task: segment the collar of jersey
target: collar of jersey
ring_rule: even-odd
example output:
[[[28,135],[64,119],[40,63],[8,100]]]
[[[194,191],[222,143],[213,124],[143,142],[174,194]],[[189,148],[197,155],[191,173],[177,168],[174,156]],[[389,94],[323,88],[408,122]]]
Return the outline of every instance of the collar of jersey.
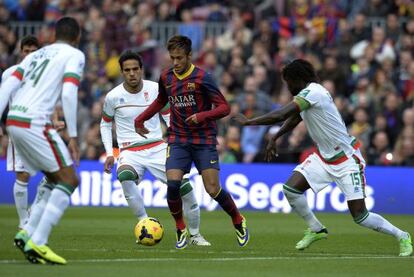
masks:
[[[187,71],[180,75],[181,74],[178,74],[173,70],[174,75],[180,80],[182,80],[190,75],[193,71],[195,67],[192,63],[190,67]]]

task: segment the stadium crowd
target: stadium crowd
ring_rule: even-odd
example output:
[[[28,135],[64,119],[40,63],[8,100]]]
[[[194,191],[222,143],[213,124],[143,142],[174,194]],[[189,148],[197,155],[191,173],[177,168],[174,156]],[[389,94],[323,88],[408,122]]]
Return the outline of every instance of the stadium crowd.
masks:
[[[250,126],[242,128],[231,120],[232,115],[242,111],[248,118],[266,113],[290,101],[292,97],[281,79],[280,73],[284,63],[297,58],[304,58],[312,62],[317,70],[322,83],[330,92],[350,132],[362,142],[362,149],[369,164],[414,166],[414,2],[407,0],[292,0],[242,1],[190,0],[38,0],[14,1],[2,0],[0,6],[0,69],[4,70],[18,61],[18,37],[10,27],[10,21],[44,21],[44,25],[36,35],[42,44],[51,43],[53,23],[63,15],[71,15],[78,19],[83,31],[80,48],[87,56],[86,68],[79,92],[79,131],[82,159],[99,159],[105,153],[99,134],[103,100],[106,93],[121,81],[118,61],[119,53],[128,48],[136,49],[144,58],[146,79],[157,80],[162,69],[169,65],[169,58],[164,45],[159,44],[156,36],[151,33],[151,25],[157,22],[179,22],[178,32],[192,38],[194,63],[206,69],[212,73],[232,108],[231,114],[219,122],[220,137],[218,147],[222,163],[249,162],[263,162],[263,151],[267,140],[280,127]],[[296,129],[279,141],[279,155],[273,162],[300,162],[315,149],[302,122]],[[229,26],[222,35],[214,37],[203,35],[202,26],[207,22],[217,22]],[[3,136],[0,151],[0,158],[5,156],[8,136]]]

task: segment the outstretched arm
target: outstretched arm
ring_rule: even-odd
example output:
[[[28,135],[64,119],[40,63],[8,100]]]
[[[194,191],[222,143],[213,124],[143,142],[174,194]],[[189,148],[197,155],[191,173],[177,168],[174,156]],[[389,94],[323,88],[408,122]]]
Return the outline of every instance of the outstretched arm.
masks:
[[[273,158],[271,157],[277,156],[277,147],[276,143],[277,139],[294,129],[302,120],[302,119],[299,114],[295,114],[287,119],[279,130],[274,136],[270,138],[266,148],[265,157],[265,161],[269,161]]]
[[[250,119],[248,119],[244,116],[240,114],[235,117],[235,120],[239,122],[242,125],[272,125],[276,123],[284,121],[292,116],[299,116],[300,110],[297,104],[293,101],[279,109],[273,111],[264,115]]]
[[[301,116],[298,114],[297,114],[290,117],[284,122],[282,126],[278,131],[272,138],[272,139],[276,141],[276,140],[284,135],[289,132],[293,130],[302,120]]]

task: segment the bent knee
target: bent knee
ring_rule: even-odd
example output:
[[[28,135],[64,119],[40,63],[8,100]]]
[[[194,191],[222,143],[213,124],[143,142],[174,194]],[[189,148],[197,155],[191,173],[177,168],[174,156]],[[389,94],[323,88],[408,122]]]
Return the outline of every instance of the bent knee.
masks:
[[[303,192],[291,186],[287,185],[283,185],[283,192],[286,197],[289,198],[290,196],[301,195],[303,194]]]
[[[208,194],[212,197],[214,198],[220,191],[221,188],[219,184],[217,183],[213,183],[209,184],[205,184],[205,189]]]
[[[126,166],[119,168],[117,172],[117,176],[118,180],[122,183],[124,181],[135,181],[138,179],[138,175],[134,169],[135,168],[133,168],[129,166]]]
[[[76,174],[72,174],[74,175],[68,178],[63,180],[62,183],[64,183],[71,186],[75,188],[78,187],[80,182],[78,176]]]
[[[30,178],[30,174],[26,172],[16,172],[16,179],[22,182],[27,183],[28,183]]]
[[[353,219],[356,224],[360,224],[369,216],[369,212],[366,208],[365,210],[354,212],[356,213],[352,213],[352,215]]]

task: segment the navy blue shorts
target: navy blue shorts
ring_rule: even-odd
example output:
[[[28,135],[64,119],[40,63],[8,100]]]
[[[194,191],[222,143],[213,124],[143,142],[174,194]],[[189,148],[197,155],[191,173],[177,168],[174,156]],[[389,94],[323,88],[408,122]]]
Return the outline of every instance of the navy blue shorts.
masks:
[[[219,165],[218,154],[216,147],[216,145],[205,144],[177,143],[173,143],[168,145],[167,151],[166,170],[175,169],[179,169],[186,173],[190,172],[193,161],[199,173],[206,169],[210,169],[211,168],[219,170],[220,169]]]

